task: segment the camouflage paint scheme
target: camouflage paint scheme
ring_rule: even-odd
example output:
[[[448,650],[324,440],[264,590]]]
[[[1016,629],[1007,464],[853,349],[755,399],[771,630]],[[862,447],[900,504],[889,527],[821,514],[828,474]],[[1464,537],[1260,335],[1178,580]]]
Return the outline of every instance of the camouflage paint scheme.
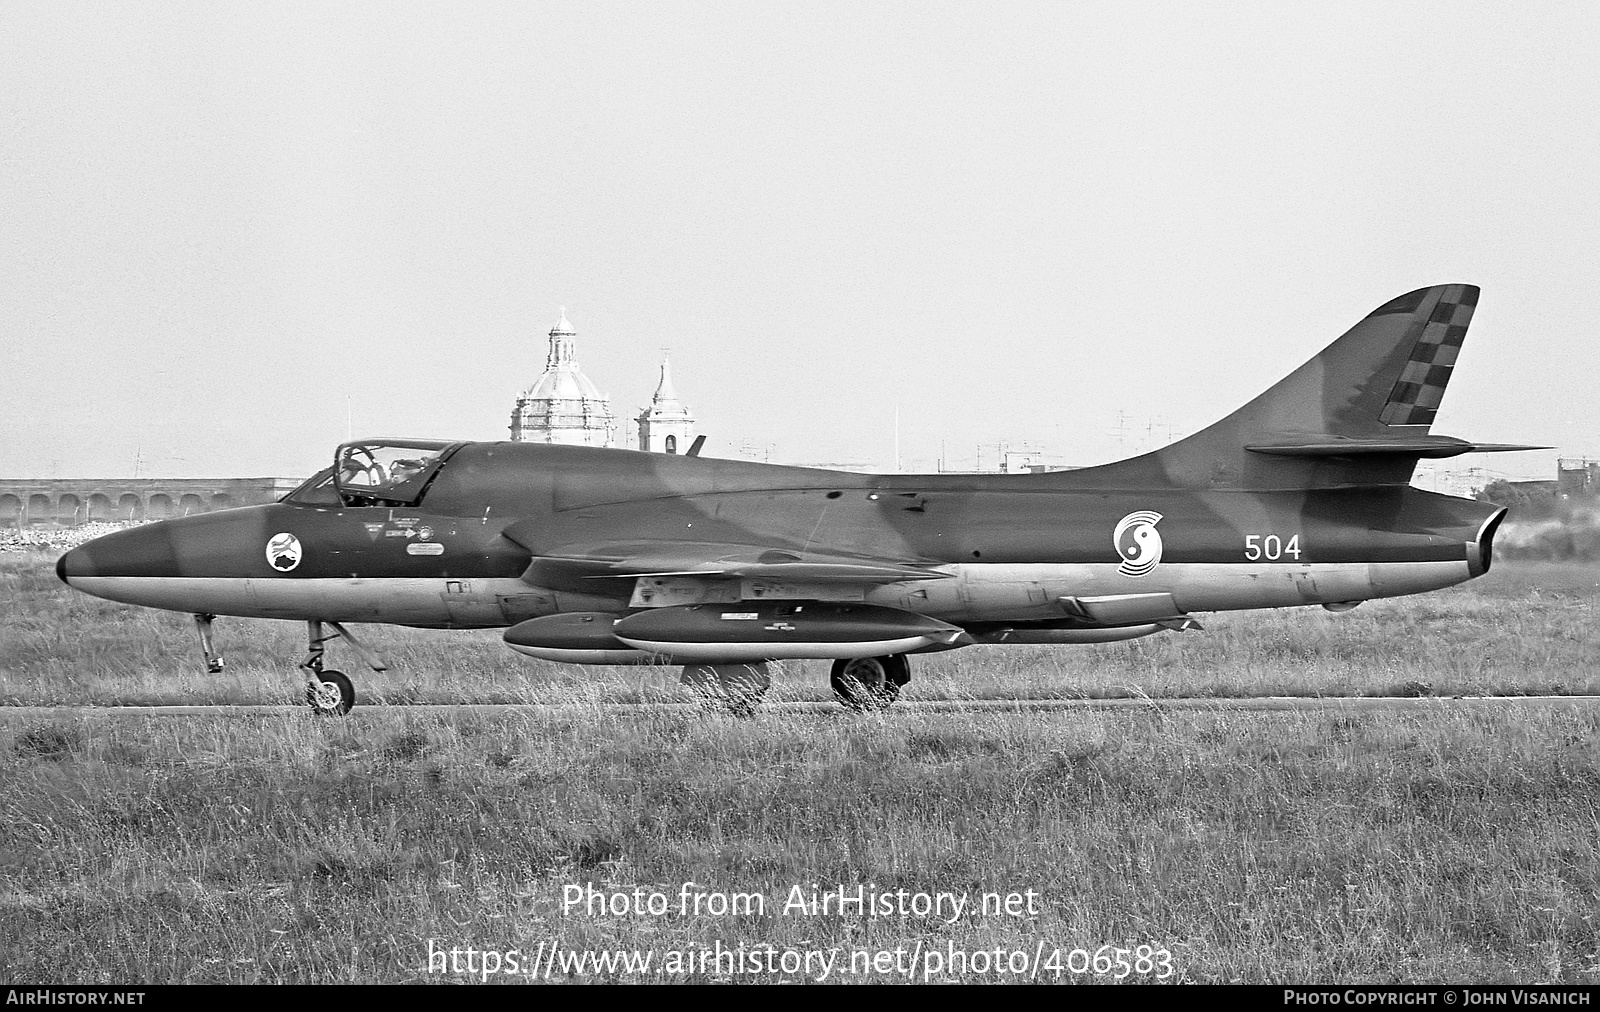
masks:
[[[508,643],[530,655],[596,662],[638,660],[650,656],[610,637],[608,623],[655,608],[682,609],[653,620],[654,635],[680,628],[688,660],[712,662],[800,656],[850,657],[851,603],[947,622],[956,631],[919,649],[941,649],[976,642],[1092,642],[1185,627],[1190,612],[1315,604],[1334,606],[1449,586],[1486,572],[1499,507],[1409,487],[1417,459],[1516,448],[1434,436],[1429,430],[1478,297],[1477,287],[1456,284],[1421,289],[1387,303],[1271,389],[1207,429],[1155,452],[1095,468],[1031,475],[863,474],[631,451],[505,442],[434,444],[444,459],[413,506],[301,502],[305,489],[282,502],[156,523],[100,538],[63,555],[57,571],[73,587],[115,600],[204,614],[445,627],[512,626],[545,616],[580,614],[507,632]],[[718,648],[714,609],[778,601],[816,621],[809,654],[775,630],[759,647]],[[299,544],[298,562],[284,572],[268,562],[268,541],[287,533]],[[804,614],[803,602],[837,604]],[[835,645],[818,652],[819,628]],[[765,623],[778,612],[742,612]]]

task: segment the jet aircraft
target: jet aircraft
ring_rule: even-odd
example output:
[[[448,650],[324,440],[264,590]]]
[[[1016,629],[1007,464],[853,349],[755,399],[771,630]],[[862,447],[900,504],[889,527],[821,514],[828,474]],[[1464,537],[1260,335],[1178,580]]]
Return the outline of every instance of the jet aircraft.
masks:
[[[319,714],[344,714],[356,700],[350,678],[323,665],[326,644],[340,637],[374,671],[386,666],[347,624],[386,623],[432,628],[506,627],[504,642],[523,655],[576,664],[682,664],[685,683],[738,709],[751,707],[768,686],[768,661],[829,658],[833,690],[852,709],[887,705],[910,678],[908,655],[988,644],[1074,644],[1116,641],[1197,627],[1195,612],[1319,605],[1340,612],[1367,600],[1440,589],[1486,573],[1503,508],[1411,487],[1418,459],[1539,447],[1474,443],[1430,431],[1479,295],[1477,286],[1452,284],[1419,289],[1382,305],[1299,369],[1214,425],[1154,452],[1098,467],[1038,474],[864,474],[667,454],[532,443],[373,439],[339,445],[332,464],[278,502],[159,522],[112,533],[63,554],[56,571],[69,586],[107,599],[194,614],[209,670],[221,670],[210,627],[217,615],[306,621],[308,701]]]

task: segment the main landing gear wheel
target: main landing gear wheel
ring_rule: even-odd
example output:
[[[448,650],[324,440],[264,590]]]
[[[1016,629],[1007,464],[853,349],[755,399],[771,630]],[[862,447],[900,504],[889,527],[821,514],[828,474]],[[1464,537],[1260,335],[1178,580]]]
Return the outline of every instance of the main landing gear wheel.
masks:
[[[355,693],[351,680],[341,672],[322,668],[327,645],[330,640],[342,638],[374,672],[384,672],[389,667],[340,623],[309,620],[307,624],[308,654],[298,667],[306,675],[306,698],[315,713],[320,716],[341,716],[349,712],[355,703]],[[332,628],[332,633],[325,632],[324,625]]]
[[[910,680],[909,664],[904,655],[890,655],[881,657],[840,659],[834,662],[830,674],[830,684],[844,705],[853,711],[862,712],[882,709],[892,704],[898,696],[901,687]]]
[[[308,684],[306,690],[307,701],[318,716],[342,716],[348,713],[355,703],[355,694],[352,682],[341,672],[334,670],[323,670],[317,674],[316,680]]]

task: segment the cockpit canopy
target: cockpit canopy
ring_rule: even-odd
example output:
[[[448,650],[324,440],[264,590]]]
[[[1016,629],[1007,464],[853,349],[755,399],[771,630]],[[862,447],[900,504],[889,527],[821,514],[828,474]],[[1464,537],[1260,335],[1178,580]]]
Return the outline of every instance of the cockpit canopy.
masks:
[[[342,444],[336,452],[334,466],[318,473],[285,497],[286,501],[310,505],[404,507],[414,506],[420,503],[427,487],[442,465],[463,444],[453,441],[387,439]]]

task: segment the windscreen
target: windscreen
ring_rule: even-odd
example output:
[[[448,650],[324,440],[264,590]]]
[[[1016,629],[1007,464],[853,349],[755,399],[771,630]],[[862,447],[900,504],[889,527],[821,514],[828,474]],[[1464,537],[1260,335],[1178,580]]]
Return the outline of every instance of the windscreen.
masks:
[[[322,470],[283,497],[285,501],[301,504],[320,506],[340,506],[342,502],[333,484],[333,468],[329,467]]]
[[[420,502],[427,485],[444,461],[460,444],[455,443],[395,440],[347,444],[340,447],[334,471],[337,490],[346,506],[412,506]]]

